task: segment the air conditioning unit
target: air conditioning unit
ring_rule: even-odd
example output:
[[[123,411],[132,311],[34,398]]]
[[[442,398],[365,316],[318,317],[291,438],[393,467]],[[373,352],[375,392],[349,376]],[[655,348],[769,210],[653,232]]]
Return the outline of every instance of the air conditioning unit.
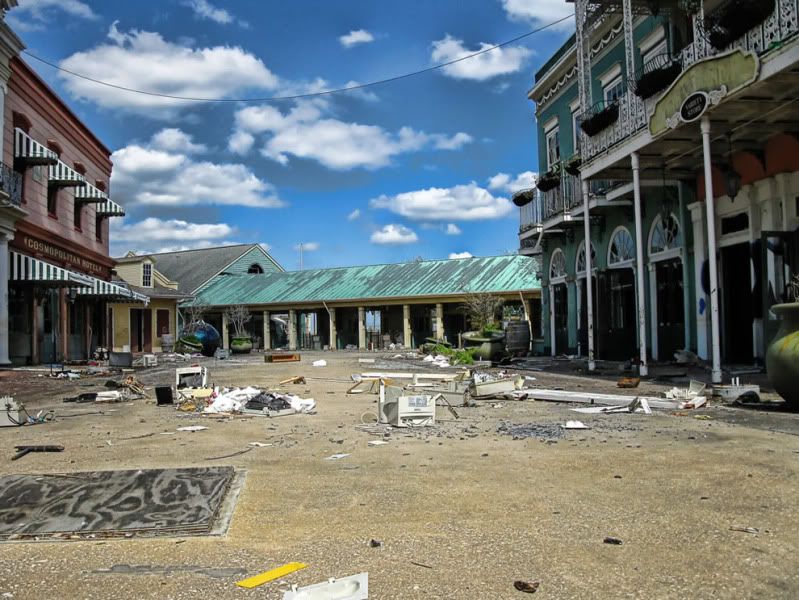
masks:
[[[22,404],[16,402],[13,397],[5,396],[0,399],[0,427],[15,426],[20,426],[28,423],[28,414]]]
[[[435,424],[435,417],[436,405],[433,397],[429,395],[404,395],[403,389],[395,386],[385,386],[381,380],[380,392],[378,404],[379,422],[399,427],[408,427],[429,426]]]

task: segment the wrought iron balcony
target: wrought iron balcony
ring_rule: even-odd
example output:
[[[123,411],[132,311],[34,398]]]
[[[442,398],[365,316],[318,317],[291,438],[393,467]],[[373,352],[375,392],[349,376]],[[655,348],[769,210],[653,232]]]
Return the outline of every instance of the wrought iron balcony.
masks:
[[[568,173],[564,169],[561,173],[559,184],[555,187],[547,191],[540,194],[542,215],[543,223],[559,216],[565,216],[573,209],[582,204],[581,189],[581,180],[577,177]]]
[[[22,199],[22,178],[21,174],[5,164],[0,162],[0,205],[5,204],[10,204],[14,206],[20,206]]]

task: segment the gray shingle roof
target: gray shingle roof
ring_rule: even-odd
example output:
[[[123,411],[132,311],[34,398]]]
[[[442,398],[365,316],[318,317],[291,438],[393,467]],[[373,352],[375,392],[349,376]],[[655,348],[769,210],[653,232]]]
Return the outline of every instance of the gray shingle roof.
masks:
[[[178,283],[178,290],[189,295],[228,265],[258,244],[242,244],[237,245],[155,254],[149,254],[155,261],[157,270],[170,280]]]

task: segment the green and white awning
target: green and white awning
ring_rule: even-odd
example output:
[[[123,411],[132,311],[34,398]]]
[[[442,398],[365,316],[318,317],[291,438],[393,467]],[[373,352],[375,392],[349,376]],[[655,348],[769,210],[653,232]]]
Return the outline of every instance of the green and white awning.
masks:
[[[86,178],[82,175],[59,160],[55,164],[51,164],[48,168],[48,184],[61,187],[73,187],[86,185]]]
[[[41,165],[55,165],[58,161],[58,157],[56,153],[32,138],[22,129],[14,128],[14,156],[15,160],[26,166]]]
[[[118,204],[109,199],[97,205],[96,211],[98,216],[108,217],[119,216],[125,216],[124,209]]]
[[[94,278],[62,268],[39,259],[10,251],[11,271],[10,281],[31,282],[40,285],[48,285],[54,287],[90,287]]]
[[[91,287],[79,289],[77,294],[91,296],[102,297],[111,301],[124,302],[141,302],[145,304],[149,304],[149,297],[129,289],[119,284],[90,277],[92,281]]]
[[[76,202],[85,203],[103,203],[109,199],[106,193],[95,186],[87,183],[82,187],[78,187],[75,189],[74,198]]]

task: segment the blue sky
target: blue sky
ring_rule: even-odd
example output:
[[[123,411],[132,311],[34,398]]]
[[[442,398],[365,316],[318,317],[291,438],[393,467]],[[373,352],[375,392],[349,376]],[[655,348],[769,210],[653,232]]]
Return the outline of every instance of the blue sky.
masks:
[[[537,163],[533,106],[526,97],[536,69],[561,45],[573,26],[572,20],[522,41],[443,69],[362,90],[299,100],[211,103],[191,102],[133,93],[97,85],[24,57],[58,92],[113,153],[112,197],[126,208],[127,217],[112,220],[112,253],[119,255],[130,249],[145,252],[241,242],[262,242],[286,269],[299,268],[298,244],[303,242],[305,268],[449,257],[453,252],[484,256],[515,252],[519,211],[508,202],[513,190],[529,186]],[[124,87],[177,96],[237,99],[302,94],[377,80],[431,66],[517,36],[572,12],[565,0],[455,0],[388,2],[360,1],[150,0],[126,2],[79,0],[22,0],[6,17],[32,53],[72,71]]]

